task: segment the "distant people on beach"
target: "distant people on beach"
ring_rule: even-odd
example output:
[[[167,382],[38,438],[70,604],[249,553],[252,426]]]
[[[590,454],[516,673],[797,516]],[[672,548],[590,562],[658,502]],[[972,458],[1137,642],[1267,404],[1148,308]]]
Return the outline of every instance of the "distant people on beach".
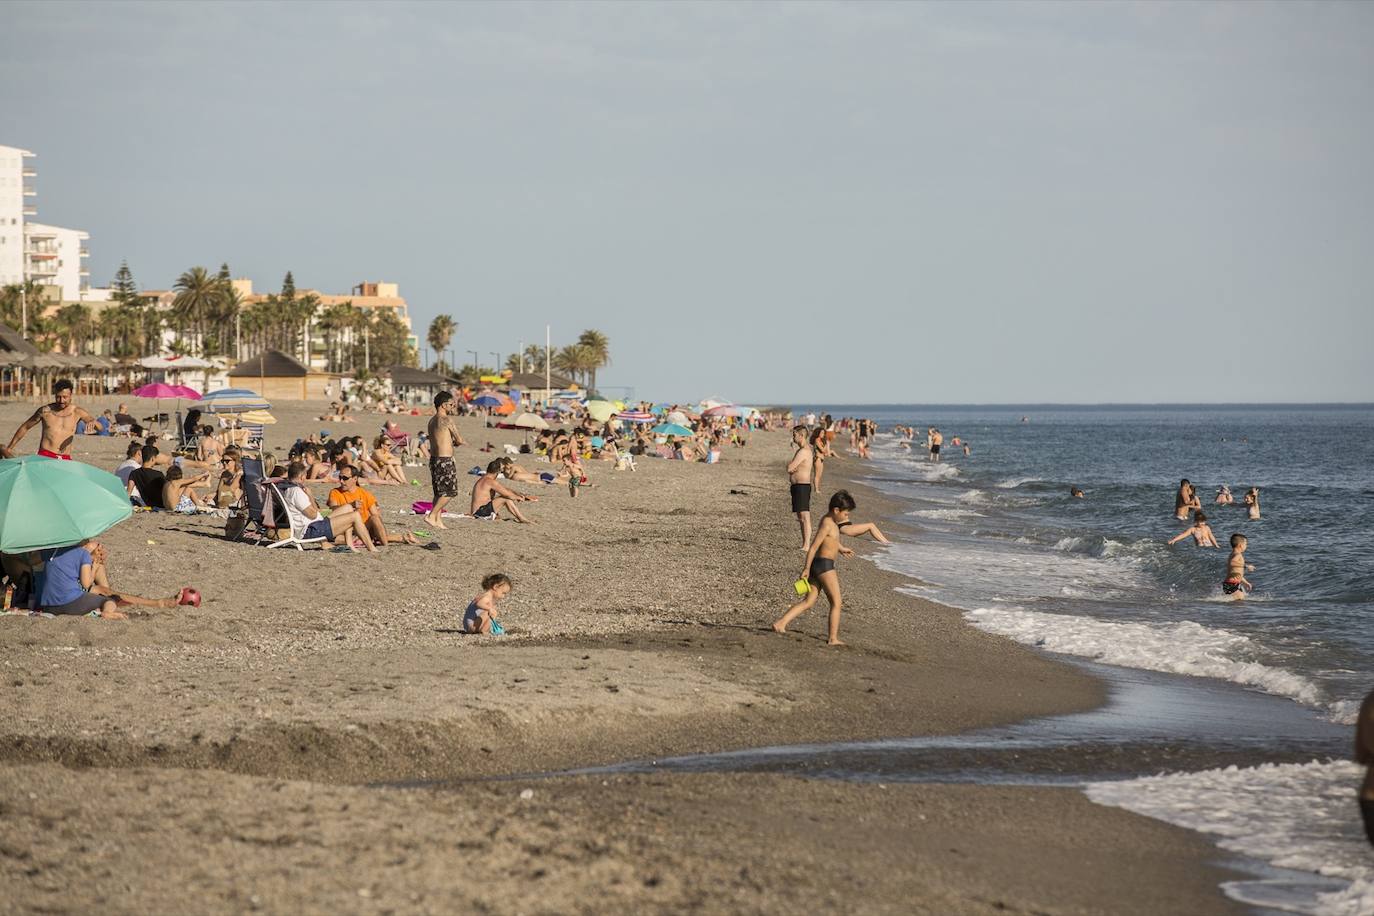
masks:
[[[1192,526],[1175,536],[1167,542],[1170,546],[1192,535],[1196,546],[1207,548],[1220,548],[1207,521],[1207,517],[1200,509],[1194,512]]]
[[[1248,543],[1246,536],[1239,533],[1233,533],[1230,538],[1231,552],[1228,558],[1226,578],[1222,584],[1223,594],[1244,596],[1253,589],[1253,585],[1246,579],[1245,572],[1254,570],[1254,565],[1246,563],[1244,554]]]
[[[791,606],[772,626],[775,632],[783,634],[794,619],[815,605],[822,589],[830,605],[827,644],[831,646],[845,645],[839,638],[839,631],[842,603],[839,578],[835,566],[837,556],[850,556],[854,552],[840,543],[839,536],[843,534],[857,538],[867,534],[882,543],[890,543],[874,523],[851,523],[850,514],[857,505],[847,490],[839,490],[831,498],[827,514],[822,520],[805,558],[801,578],[808,588],[801,601]]]
[[[505,631],[500,622],[496,606],[497,601],[509,595],[513,588],[512,580],[502,572],[488,575],[481,580],[482,592],[470,602],[465,611],[463,619],[463,628],[466,633],[478,634],[503,635]]]
[[[930,460],[938,463],[940,460],[940,455],[943,442],[943,436],[937,428],[932,427],[929,432],[929,452]]]
[[[810,509],[813,489],[813,471],[815,464],[816,450],[807,443],[807,427],[799,425],[792,429],[792,440],[795,451],[786,468],[788,476],[792,512],[796,515],[800,527],[802,540],[801,550],[805,551],[809,550],[812,540]]]
[[[76,434],[77,422],[82,421],[89,425],[95,424],[95,418],[85,410],[73,403],[73,383],[65,378],[55,382],[52,387],[53,401],[40,407],[17,429],[7,446],[0,447],[0,458],[14,458],[16,447],[33,427],[41,424],[42,429],[38,455],[53,459],[72,460],[69,452]]]
[[[1363,700],[1357,723],[1355,741],[1355,761],[1367,768],[1359,796],[1359,805],[1368,841],[1374,846],[1374,691]]]
[[[1181,521],[1188,520],[1190,512],[1201,508],[1201,504],[1195,489],[1187,478],[1181,480],[1176,495],[1176,500],[1174,514],[1175,518]]]
[[[810,445],[813,457],[813,463],[811,480],[813,493],[819,490],[822,484],[825,462],[833,453],[824,434],[823,430],[817,429],[811,434]]]

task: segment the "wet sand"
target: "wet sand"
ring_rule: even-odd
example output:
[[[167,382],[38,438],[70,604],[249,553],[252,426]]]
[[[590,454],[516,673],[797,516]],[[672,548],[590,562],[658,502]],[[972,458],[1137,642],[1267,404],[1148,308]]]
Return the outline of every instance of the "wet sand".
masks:
[[[645,459],[634,474],[591,464],[593,486],[572,500],[564,488],[527,486],[534,525],[451,520],[436,552],[395,545],[377,556],[258,549],[222,540],[222,519],[140,513],[105,536],[115,586],[158,596],[192,584],[206,596],[201,609],[153,610],[128,622],[0,618],[0,673],[7,691],[0,731],[0,910],[409,912],[666,910],[988,912],[1002,907],[1057,912],[1226,912],[1216,849],[1196,835],[1088,802],[1072,789],[834,784],[767,775],[570,777],[536,782],[477,782],[456,791],[374,787],[375,782],[486,777],[770,744],[949,733],[1099,705],[1104,688],[1084,673],[963,625],[956,612],[893,591],[904,580],[858,560],[842,562],[847,650],[826,649],[822,608],[802,618],[786,638],[766,630],[787,603],[802,560],[782,472],[787,434],[759,434],[716,467]],[[508,572],[517,588],[504,607],[507,638],[461,636],[458,618],[483,574]],[[384,417],[370,413],[345,426],[313,422],[314,405],[278,406],[268,449],[322,426],[336,433],[374,435]],[[426,468],[409,469],[419,486],[374,488],[389,528],[425,529],[401,509],[430,495]],[[522,439],[464,419],[460,470],[491,460],[474,446]],[[85,438],[73,449],[78,458],[113,469],[126,441]],[[7,435],[32,407],[0,404],[0,434]],[[861,519],[882,517],[882,497],[857,487]],[[858,464],[842,458],[827,465],[827,494]],[[425,417],[400,417],[403,429],[419,430]]]

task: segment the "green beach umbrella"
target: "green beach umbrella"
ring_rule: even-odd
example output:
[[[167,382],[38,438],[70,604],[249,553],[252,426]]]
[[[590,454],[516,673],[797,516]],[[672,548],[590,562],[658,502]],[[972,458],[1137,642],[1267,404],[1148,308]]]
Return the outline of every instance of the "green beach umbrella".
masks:
[[[13,553],[71,545],[100,534],[132,515],[132,507],[125,488],[114,474],[81,462],[51,459],[35,455],[0,461],[0,552]]]
[[[617,409],[614,404],[603,400],[595,400],[587,402],[586,411],[590,417],[598,422],[605,422],[615,413]]]

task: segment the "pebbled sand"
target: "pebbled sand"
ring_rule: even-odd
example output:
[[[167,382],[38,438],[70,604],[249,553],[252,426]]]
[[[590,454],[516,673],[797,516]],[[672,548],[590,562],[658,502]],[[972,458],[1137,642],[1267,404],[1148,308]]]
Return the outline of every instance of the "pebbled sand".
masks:
[[[859,560],[843,562],[846,651],[825,649],[823,609],[780,638],[765,627],[786,606],[801,557],[781,471],[787,438],[761,434],[718,467],[646,460],[636,474],[591,465],[592,486],[574,501],[559,487],[523,488],[542,497],[528,508],[537,525],[452,520],[437,553],[397,545],[377,557],[252,548],[219,540],[220,520],[141,513],[106,535],[115,586],[164,595],[187,583],[203,591],[203,608],[154,611],[130,621],[0,619],[0,912],[72,911],[515,912],[636,910],[988,912],[1002,907],[1053,912],[1230,911],[1217,889],[1216,850],[1195,835],[1089,803],[1073,790],[958,786],[855,786],[762,775],[584,778],[474,784],[461,790],[377,789],[367,783],[528,773],[646,757],[790,742],[943,733],[1097,705],[1103,688],[1079,672],[963,625],[955,612],[893,591],[902,580]],[[457,618],[484,573],[501,570],[515,578],[504,638],[461,636]],[[427,469],[412,468],[422,487],[376,487],[388,526],[423,527],[398,512],[429,493]],[[318,424],[318,404],[277,408],[271,440],[283,446]],[[81,439],[76,456],[110,469],[121,459],[125,440]],[[473,446],[521,439],[465,419],[460,429]],[[861,518],[882,518],[882,498],[856,487]],[[31,407],[0,404],[0,435],[7,435]],[[335,433],[373,435],[384,418],[366,415]],[[856,464],[844,458],[828,465],[828,493]],[[491,459],[470,446],[458,458],[462,469]]]

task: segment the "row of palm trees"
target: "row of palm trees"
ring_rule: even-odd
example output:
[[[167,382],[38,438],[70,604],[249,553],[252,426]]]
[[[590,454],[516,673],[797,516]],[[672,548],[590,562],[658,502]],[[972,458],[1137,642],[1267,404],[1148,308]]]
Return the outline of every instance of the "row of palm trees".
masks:
[[[170,308],[160,308],[155,299],[140,293],[126,262],[119,269],[111,285],[113,302],[97,313],[86,303],[69,303],[46,315],[42,287],[13,285],[0,289],[0,320],[17,329],[23,320],[28,338],[41,350],[58,350],[69,353],[99,352],[116,357],[138,357],[158,354],[168,347],[175,353],[211,358],[221,355],[243,360],[271,347],[292,354],[308,365],[312,348],[317,352],[322,338],[327,371],[350,372],[360,367],[418,363],[418,356],[408,342],[409,331],[390,310],[357,309],[349,301],[324,308],[315,293],[298,294],[291,274],[287,272],[281,291],[248,304],[230,282],[229,266],[223,264],[217,274],[197,265],[182,273],[175,282]]]
[[[609,339],[602,331],[591,329],[583,331],[574,344],[548,349],[549,365],[590,389],[595,390],[597,370],[610,364]],[[459,326],[451,314],[440,314],[430,322],[425,340],[436,354],[433,370],[444,372],[451,372],[462,378],[487,374],[478,366],[450,367],[442,356],[448,349]],[[546,365],[546,347],[532,344],[507,358],[504,368],[513,371],[542,372]]]

